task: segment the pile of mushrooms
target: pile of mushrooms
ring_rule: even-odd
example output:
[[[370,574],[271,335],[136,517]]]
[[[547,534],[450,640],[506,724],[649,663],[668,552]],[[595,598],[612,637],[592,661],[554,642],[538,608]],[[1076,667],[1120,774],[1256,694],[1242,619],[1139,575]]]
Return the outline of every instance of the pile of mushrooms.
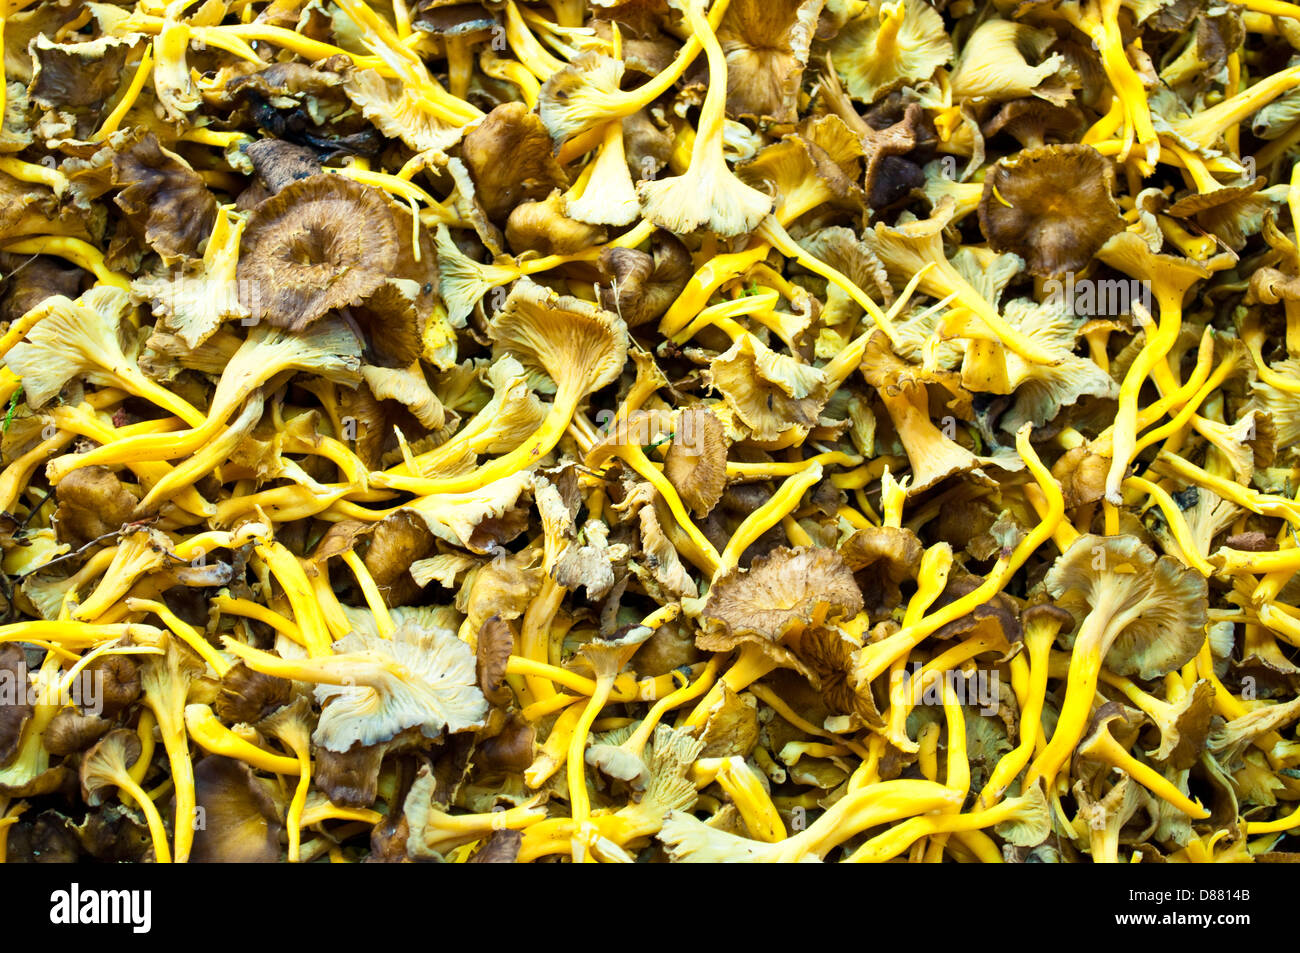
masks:
[[[344,862],[1239,862],[1296,860],[1300,787],[1300,7],[1281,0],[992,0],[0,0],[0,860]]]

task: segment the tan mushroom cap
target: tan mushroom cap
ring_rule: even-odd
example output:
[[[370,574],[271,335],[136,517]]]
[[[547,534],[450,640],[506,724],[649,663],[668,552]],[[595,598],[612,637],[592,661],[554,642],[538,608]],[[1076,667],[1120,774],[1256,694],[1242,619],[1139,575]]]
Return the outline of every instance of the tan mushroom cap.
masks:
[[[684,410],[678,415],[675,432],[665,459],[665,476],[678,492],[685,504],[698,516],[706,517],[721,497],[727,482],[726,468],[727,442],[724,428],[720,421],[704,406],[693,406]]]
[[[727,113],[734,117],[782,123],[792,122],[797,118],[798,95],[823,0],[735,0],[729,6],[716,33],[727,64]]]
[[[112,777],[125,774],[139,758],[142,752],[142,745],[136,732],[126,729],[115,729],[102,738],[82,756],[80,771],[82,797],[89,806],[96,806],[103,801],[103,790],[117,786]]]
[[[1106,656],[1106,666],[1118,674],[1150,680],[1180,667],[1194,657],[1204,641],[1209,591],[1206,579],[1171,556],[1158,556],[1133,535],[1105,537],[1084,533],[1060,556],[1045,578],[1046,589],[1061,606],[1081,616],[1102,602],[1120,628]]]
[[[502,220],[523,201],[543,199],[554,189],[567,187],[569,180],[553,155],[551,138],[541,119],[521,101],[498,105],[473,129],[467,133],[461,145],[461,154],[477,188],[477,196],[488,216],[495,220]]]
[[[697,646],[708,651],[728,651],[744,640],[775,644],[787,636],[855,615],[863,609],[863,597],[844,558],[833,549],[804,547],[793,548],[781,547],[754,561],[748,570],[733,570],[714,583],[703,608]]]
[[[500,352],[513,355],[527,368],[540,370],[558,383],[567,379],[580,381],[584,395],[609,385],[617,379],[626,361],[628,343],[626,326],[618,316],[579,298],[560,295],[523,277],[514,285],[501,310],[494,317],[487,331]]]
[[[276,327],[299,331],[311,325],[331,310],[358,304],[378,289],[394,271],[399,258],[399,231],[388,201],[381,192],[344,176],[323,174],[294,182],[254,209],[244,233],[238,267],[240,301],[255,319],[265,320]]]
[[[997,251],[1011,251],[1023,258],[1030,273],[1046,277],[1084,269],[1109,237],[1125,226],[1113,197],[1115,182],[1112,164],[1089,145],[1070,144],[1027,149],[998,162],[987,174],[978,212],[981,231]]]

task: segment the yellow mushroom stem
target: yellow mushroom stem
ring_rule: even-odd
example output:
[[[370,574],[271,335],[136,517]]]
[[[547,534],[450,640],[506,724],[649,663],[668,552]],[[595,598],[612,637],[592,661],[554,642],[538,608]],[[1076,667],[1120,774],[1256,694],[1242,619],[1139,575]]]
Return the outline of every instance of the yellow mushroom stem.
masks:
[[[524,779],[527,786],[533,789],[539,788],[548,781],[565,761],[571,738],[585,710],[585,706],[574,704],[564,710],[555,720],[550,732],[533,762],[524,772]]]
[[[1181,309],[1160,309],[1161,317],[1159,325],[1152,331],[1149,314],[1136,303],[1133,308],[1139,320],[1146,324],[1147,332],[1143,347],[1127,371],[1121,383],[1111,445],[1111,462],[1106,481],[1106,499],[1115,506],[1122,504],[1121,485],[1134,454],[1137,437],[1138,400],[1141,388],[1158,363],[1165,362],[1166,357],[1176,340],[1181,326]]]
[[[1272,494],[1263,493],[1211,474],[1180,456],[1161,450],[1153,466],[1155,472],[1207,489],[1219,496],[1259,515],[1281,518],[1293,526],[1300,527],[1300,503]]]
[[[485,49],[480,52],[478,61],[480,70],[491,78],[514,85],[518,90],[520,98],[530,110],[535,109],[540,95],[541,85],[535,76],[522,63],[493,56],[489,50]]]
[[[642,756],[645,745],[664,716],[670,711],[692,700],[710,689],[716,679],[722,657],[721,653],[713,653],[704,668],[694,680],[686,683],[658,699],[631,735],[620,747],[638,758]]]
[[[1271,74],[1267,74],[1258,82],[1244,90],[1221,101],[1213,106],[1198,110],[1186,118],[1171,120],[1170,125],[1177,135],[1205,149],[1211,149],[1225,131],[1245,120],[1278,97],[1300,85],[1300,66],[1292,66]],[[1277,4],[1298,12],[1300,8],[1289,4]]]
[[[883,863],[896,857],[921,838],[932,835],[983,830],[1018,818],[1037,802],[1032,796],[1026,795],[1004,801],[999,804],[964,814],[941,814],[912,818],[870,839],[845,859],[845,863]]]
[[[768,843],[776,843],[786,839],[788,835],[783,822],[767,791],[756,774],[739,755],[720,759],[716,765],[709,766],[706,761],[697,761],[694,769],[698,777],[697,784],[702,787],[707,785],[708,781],[717,781],[736,807],[753,838]]]
[[[279,542],[259,543],[254,550],[266,564],[284,591],[293,611],[295,621],[306,642],[310,657],[319,658],[332,654],[332,642],[322,609],[319,603],[314,589],[298,559]]]
[[[1006,648],[1005,639],[1000,636],[978,632],[937,655],[909,677],[897,679],[895,684],[891,684],[891,705],[886,720],[886,735],[895,746],[906,753],[917,750],[907,733],[906,724],[908,716],[921,699],[927,685],[937,682],[944,693],[952,688],[952,677],[950,673],[978,655],[988,651]]]
[[[1215,573],[1214,566],[1203,556],[1199,553],[1192,539],[1190,530],[1177,504],[1165,490],[1156,484],[1138,477],[1127,477],[1124,482],[1124,487],[1146,493],[1155,502],[1164,518],[1177,545],[1183,562],[1208,578]]]
[[[395,629],[395,625],[378,586],[360,556],[353,550],[348,550],[340,556],[352,572],[375,619],[378,634],[384,638],[389,638]]]
[[[252,431],[262,417],[263,401],[259,392],[248,401],[243,411],[227,426],[223,426],[191,457],[172,469],[155,484],[137,506],[136,512],[140,514],[150,512],[163,500],[192,485],[210,474],[221,463],[229,458]],[[200,414],[199,425],[204,420]],[[187,420],[194,427],[195,421]]]
[[[761,683],[755,683],[747,687],[749,691],[775,711],[779,716],[804,733],[823,738],[840,746],[864,759],[869,757],[869,752],[855,741],[837,735],[813,724],[800,716],[769,687]]]
[[[651,484],[663,499],[678,525],[694,545],[704,562],[697,567],[713,576],[726,562],[726,554],[720,554],[691,518],[676,489],[657,466],[647,457],[639,444],[630,442],[622,445],[603,444],[585,458],[588,467],[597,468],[613,455],[621,457],[640,476]]]
[[[168,705],[146,693],[144,702],[153,712],[170,766],[170,780],[174,787],[174,855],[177,863],[184,863],[188,861],[195,833],[195,813],[196,799],[193,767],[186,738],[183,711],[173,709]]]
[[[213,598],[211,604],[218,612],[253,619],[263,623],[297,644],[306,647],[306,640],[294,623],[265,606],[240,598],[235,598],[223,593]]]
[[[244,762],[262,771],[295,777],[299,776],[301,768],[297,758],[289,758],[274,754],[248,742],[223,724],[207,704],[191,704],[186,706],[184,714],[189,736],[205,751]]]
[[[131,291],[130,279],[108,267],[101,251],[89,243],[77,238],[66,236],[45,235],[28,237],[4,244],[3,251],[19,255],[50,255],[63,258],[75,265],[93,274],[99,283]],[[173,395],[169,395],[172,402],[179,400]]]
[[[127,597],[125,601],[128,609],[133,612],[153,612],[173,634],[184,642],[192,649],[211,667],[218,677],[224,677],[233,666],[219,654],[201,633],[175,615],[173,611],[162,602],[147,599]]]
[[[712,573],[714,581],[737,566],[743,552],[764,533],[780,523],[782,519],[797,507],[804,494],[822,480],[823,468],[820,462],[812,461],[787,478],[773,496],[747,516],[736,529],[720,556]]]
[[[141,60],[121,97],[98,129],[89,139],[93,142],[102,142],[118,129],[132,106],[136,102],[152,74],[153,62],[153,48],[151,44],[145,47]]]
[[[845,795],[805,830],[779,843],[773,859],[783,862],[793,862],[810,855],[821,856],[861,831],[897,820],[952,808],[960,808],[962,794],[929,780],[894,780],[876,783]]]
[[[1123,111],[1123,153],[1126,158],[1134,139],[1146,154],[1137,163],[1144,178],[1152,173],[1159,156],[1159,141],[1153,122],[1142,79],[1127,57],[1120,28],[1120,0],[1092,0],[1085,9],[1073,6],[1062,7],[1061,11],[1069,21],[1089,37],[1100,54],[1103,68],[1110,83],[1115,98],[1120,100]]]
[[[505,17],[505,33],[507,44],[516,57],[536,78],[540,82],[544,82],[567,66],[566,62],[558,59],[547,50],[530,30],[514,0],[507,0],[504,7]]]
[[[1048,503],[1048,513],[1007,556],[1000,556],[979,587],[914,624],[863,648],[855,664],[855,677],[859,683],[872,681],[890,667],[894,660],[908,653],[930,634],[986,602],[1003,589],[1014,574],[1040,545],[1053,535],[1064,514],[1064,499],[1059,485],[1041,461],[1029,441],[1030,425],[1024,425],[1017,434],[1017,448]]]
[[[1061,626],[1060,619],[1049,617],[1031,621],[1025,625],[1024,642],[1029,657],[1028,666],[1029,681],[1021,707],[1018,745],[1000,758],[979,795],[976,803],[989,809],[1001,800],[1007,789],[1029,762],[1038,747],[1042,733],[1042,718],[1050,670],[1051,649]]]
[[[574,127],[567,138],[609,121],[621,119],[636,113],[673,88],[703,49],[699,34],[694,31],[679,50],[672,63],[650,80],[634,89],[610,91],[598,90],[584,91],[581,106],[572,103],[569,111],[575,114]],[[729,6],[729,0],[715,0],[707,13],[707,21],[711,31],[716,33]],[[552,74],[548,73],[538,79],[548,79]]]
[[[1106,728],[1102,728],[1090,748],[1089,757],[1099,760],[1126,773],[1135,781],[1163,800],[1194,819],[1204,819],[1210,817],[1210,812],[1184,794],[1170,781],[1150,766],[1138,760],[1118,743]]]

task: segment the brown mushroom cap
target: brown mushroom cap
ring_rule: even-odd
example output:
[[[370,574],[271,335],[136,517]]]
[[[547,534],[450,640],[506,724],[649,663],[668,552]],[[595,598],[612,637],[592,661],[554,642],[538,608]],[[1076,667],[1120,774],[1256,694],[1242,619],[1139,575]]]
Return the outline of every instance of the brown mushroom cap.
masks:
[[[289,702],[292,694],[292,684],[288,680],[253,671],[240,660],[221,679],[220,691],[214,707],[222,721],[230,723],[254,723]]]
[[[855,579],[862,591],[867,609],[874,615],[890,611],[902,601],[900,583],[908,579],[914,579],[922,558],[924,548],[912,530],[895,527],[870,527],[857,530],[841,545],[839,551],[854,574]]]
[[[508,704],[513,696],[505,682],[506,668],[509,657],[514,652],[516,640],[510,625],[495,614],[480,627],[476,647],[478,682],[480,690],[489,703],[498,706]]]
[[[341,175],[322,174],[294,182],[254,209],[244,233],[237,272],[240,302],[255,319],[265,319],[274,326],[301,331],[333,309],[358,304],[393,274],[399,257],[399,231],[388,201],[381,192]]]
[[[1011,251],[1023,258],[1030,273],[1046,277],[1084,269],[1108,238],[1123,229],[1124,222],[1112,195],[1115,186],[1113,165],[1090,146],[1078,144],[1031,148],[999,161],[987,173],[978,212],[981,231],[996,251]]]
[[[653,235],[650,254],[635,249],[605,248],[597,264],[609,279],[609,287],[602,286],[600,290],[601,305],[620,315],[631,329],[662,316],[685,288],[693,271],[689,254],[680,240],[669,232],[659,229]]]
[[[23,729],[33,712],[33,705],[29,702],[27,668],[24,652],[19,646],[11,643],[2,643],[0,647],[0,690],[0,698],[4,703],[0,705],[0,766],[7,764],[15,755],[20,745]]]
[[[56,490],[58,505],[53,522],[60,540],[80,545],[118,530],[122,525],[131,521],[139,499],[136,494],[131,493],[111,469],[104,467],[85,467],[74,471],[58,483]]]
[[[147,132],[127,146],[114,152],[112,159],[113,184],[122,188],[115,201],[146,243],[166,260],[199,257],[201,247],[210,235],[217,213],[217,201],[199,174],[178,156],[162,147],[153,132]]]
[[[721,422],[705,406],[695,406],[683,410],[678,417],[675,431],[665,459],[665,476],[678,492],[685,504],[698,516],[706,517],[721,497],[727,482],[726,467],[727,445],[725,430]]]
[[[271,194],[276,194],[293,182],[310,177],[323,171],[314,149],[279,139],[261,139],[248,145],[245,151],[258,176]]]
[[[498,105],[476,127],[466,134],[461,146],[461,156],[475,183],[479,200],[490,218],[500,221],[524,201],[542,199],[554,189],[568,187],[567,177],[553,156],[551,138],[541,120],[522,101]]]
[[[197,819],[191,861],[199,863],[272,863],[281,860],[280,836],[283,826],[279,812],[262,782],[255,777],[246,763],[211,754],[196,765],[194,771]]]
[[[605,242],[607,237],[606,229],[572,219],[565,214],[565,197],[559,190],[555,190],[543,200],[522,202],[511,211],[507,220],[505,235],[511,250],[517,254],[533,251],[540,255],[569,255]]]
[[[773,644],[792,634],[857,614],[863,607],[863,598],[847,563],[837,551],[824,548],[780,548],[754,561],[748,571],[733,570],[714,583],[701,614],[702,629],[697,636],[697,646],[708,651],[728,651],[744,640]]]
[[[96,106],[105,103],[117,90],[128,55],[140,37],[117,38],[106,36],[83,42],[57,43],[42,34],[35,37],[28,47],[34,67],[28,94],[35,104],[48,108]]]
[[[797,119],[797,98],[813,35],[823,3],[818,0],[733,0],[717,30],[717,38],[723,50],[727,66],[727,112],[732,116],[787,123]]]

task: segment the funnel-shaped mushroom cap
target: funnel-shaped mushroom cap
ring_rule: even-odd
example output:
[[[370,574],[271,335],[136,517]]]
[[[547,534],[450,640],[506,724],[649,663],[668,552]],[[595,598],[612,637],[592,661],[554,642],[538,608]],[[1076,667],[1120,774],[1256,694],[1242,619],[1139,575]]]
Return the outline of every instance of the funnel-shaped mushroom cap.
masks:
[[[578,661],[586,665],[597,678],[616,676],[628,662],[639,647],[653,636],[655,630],[646,626],[638,625],[630,628],[623,635],[613,639],[593,639],[585,643],[579,650]]]
[[[237,273],[240,289],[240,303],[256,318],[290,330],[302,330],[334,309],[360,303],[394,273],[399,253],[399,234],[389,203],[381,192],[344,176],[321,174],[292,183],[255,209],[244,232]]]
[[[999,824],[995,828],[997,835],[1009,844],[1027,847],[1043,843],[1052,832],[1052,820],[1050,808],[1041,785],[1036,783],[1018,799],[1023,803],[1022,810],[1016,812],[1015,816]]]
[[[140,758],[142,747],[136,732],[125,729],[117,729],[107,734],[83,755],[80,771],[82,797],[89,806],[98,806],[103,800],[103,790],[117,786],[117,779],[127,774],[130,768]]]
[[[1034,275],[1051,276],[1084,269],[1105,241],[1125,226],[1112,195],[1115,183],[1112,164],[1089,145],[1068,144],[1027,149],[997,162],[987,173],[979,209],[980,228],[995,250],[1013,252],[1025,260],[1028,270]]]
[[[511,102],[497,106],[474,128],[467,133],[462,144],[462,158],[474,181],[479,201],[490,218],[501,221],[516,207],[525,201],[545,198],[553,189],[567,187],[568,181],[563,169],[553,156],[551,138],[541,119],[522,102]]]
[[[264,783],[254,776],[248,765],[240,761],[220,756],[208,756],[198,763],[194,771],[197,807],[203,812],[197,816],[204,822],[196,831],[191,859],[198,863],[274,863],[281,859],[280,836],[283,826],[279,812]]]
[[[736,0],[729,6],[717,33],[727,64],[727,112],[734,117],[749,117],[772,122],[794,122],[797,116],[797,102],[803,71],[807,64],[811,44],[823,3],[818,0]]]
[[[814,427],[829,397],[829,386],[823,372],[791,356],[774,351],[747,333],[736,340],[732,347],[711,362],[707,375],[710,384],[722,392],[727,405],[758,441],[774,441],[793,427]]]
[[[881,3],[869,8],[869,12],[847,23],[830,44],[835,69],[854,98],[870,104],[900,86],[929,79],[937,68],[949,62],[953,55],[953,45],[945,29],[943,19],[925,0],[900,0],[892,3]]]
[[[676,427],[665,461],[665,476],[677,491],[686,505],[698,516],[705,517],[721,497],[727,483],[726,470],[727,444],[725,430],[720,421],[704,406],[695,406],[685,409],[678,415]]]
[[[474,652],[450,631],[423,625],[418,616],[396,616],[397,626],[390,639],[355,631],[334,643],[335,653],[328,661],[345,676],[355,668],[355,685],[320,684],[314,693],[324,708],[312,740],[331,751],[344,752],[357,742],[367,746],[387,741],[406,729],[418,726],[426,737],[437,737],[442,731],[457,732],[481,726],[488,707],[478,687]]]
[[[754,561],[748,571],[734,570],[713,584],[701,615],[703,629],[697,638],[697,646],[712,651],[726,651],[745,640],[776,643],[786,636],[858,614],[863,608],[863,597],[846,562],[836,551],[824,548],[781,548]]]
[[[579,394],[587,394],[613,383],[621,372],[626,360],[628,341],[626,326],[618,316],[576,297],[562,296],[523,277],[517,282],[489,327],[489,334],[500,353],[513,354],[525,367],[539,370],[551,377],[559,387],[576,388]]]
[[[1107,667],[1120,674],[1149,679],[1159,677],[1185,664],[1196,655],[1205,637],[1208,589],[1206,579],[1171,556],[1158,556],[1134,536],[1105,537],[1088,534],[1080,536],[1055,563],[1045,578],[1046,589],[1060,605],[1081,615],[1098,610],[1107,614],[1107,632],[1114,639],[1106,656]]]

